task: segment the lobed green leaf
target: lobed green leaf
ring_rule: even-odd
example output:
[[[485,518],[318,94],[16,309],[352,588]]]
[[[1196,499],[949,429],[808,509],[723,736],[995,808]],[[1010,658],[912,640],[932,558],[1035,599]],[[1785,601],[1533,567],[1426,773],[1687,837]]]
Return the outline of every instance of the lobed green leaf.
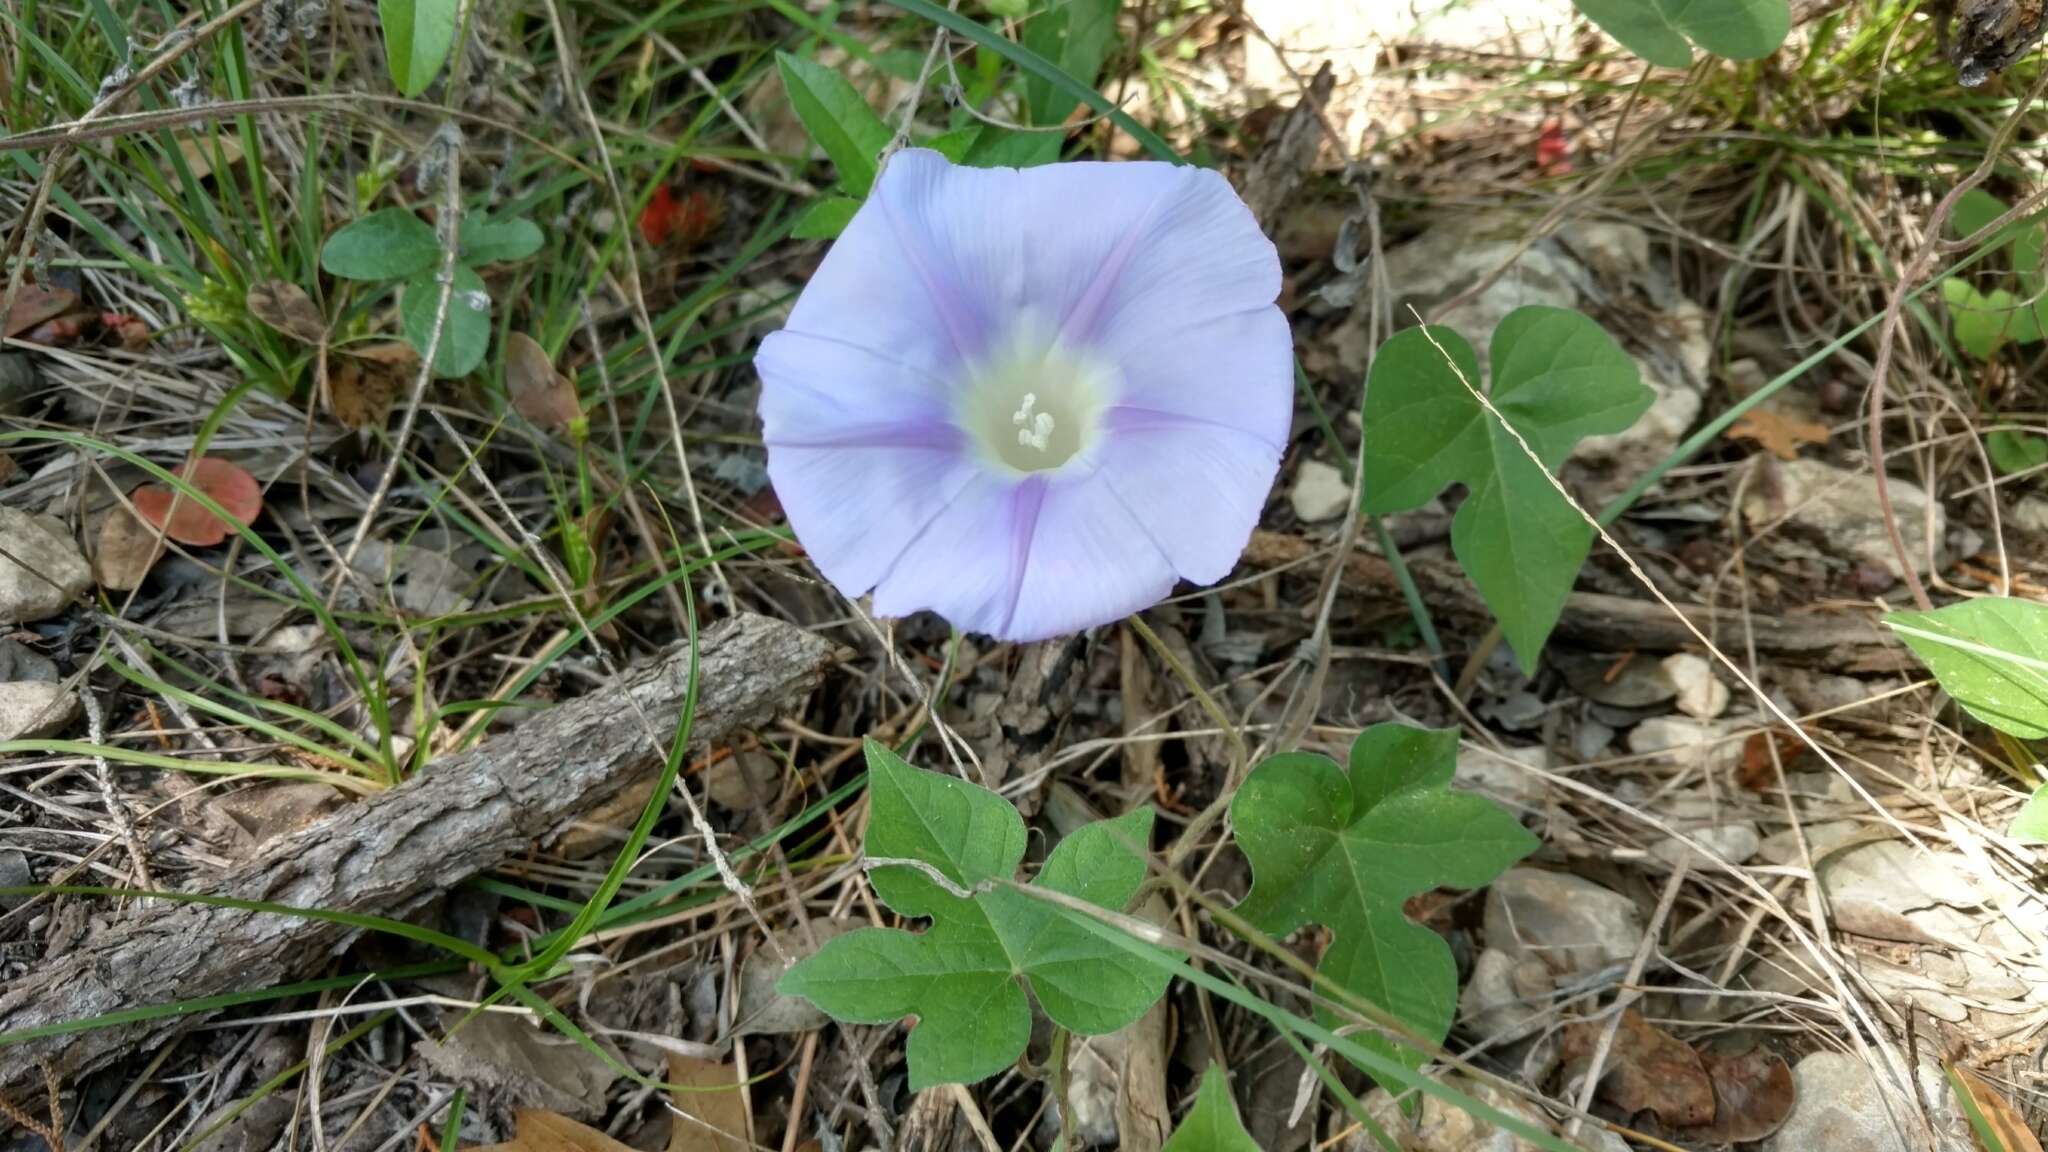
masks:
[[[376,281],[403,279],[428,270],[438,263],[441,253],[433,228],[408,209],[396,207],[375,211],[335,231],[321,249],[321,266],[330,274],[351,280]]]

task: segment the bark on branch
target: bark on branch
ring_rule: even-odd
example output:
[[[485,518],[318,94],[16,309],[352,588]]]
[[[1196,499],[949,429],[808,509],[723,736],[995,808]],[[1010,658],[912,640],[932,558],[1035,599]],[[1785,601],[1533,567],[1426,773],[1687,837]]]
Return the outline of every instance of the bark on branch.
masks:
[[[211,895],[401,918],[461,881],[513,857],[648,774],[675,732],[687,688],[688,651],[680,650],[626,674],[624,683],[562,705],[470,750],[444,758],[412,780],[271,844],[202,888]],[[0,1040],[19,1030],[97,1017],[111,1012],[275,985],[305,978],[358,935],[347,927],[304,918],[150,900],[131,909],[108,931],[0,991]],[[757,725],[818,684],[838,653],[833,644],[794,626],[759,616],[743,616],[706,630],[701,639],[702,670],[691,746],[695,755],[742,727]],[[0,1046],[0,1087],[22,1083],[46,1058],[65,1080],[96,1069],[123,1055],[148,1052],[166,1040],[181,1020],[167,1019]],[[653,725],[663,747],[655,748],[626,699],[628,692]]]

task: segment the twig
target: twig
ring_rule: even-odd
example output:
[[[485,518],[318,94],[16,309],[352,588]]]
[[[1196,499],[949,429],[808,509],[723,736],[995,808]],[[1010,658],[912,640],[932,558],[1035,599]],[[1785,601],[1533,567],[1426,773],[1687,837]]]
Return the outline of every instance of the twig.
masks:
[[[1690,858],[1681,857],[1669,877],[1630,966],[1621,982],[1614,1004],[1608,1008],[1609,1018],[1601,1034],[1581,1084],[1576,1101],[1576,1110],[1582,1114],[1589,1110],[1620,1024],[1629,1006],[1641,996],[1640,985],[1651,954],[1656,951],[1656,942],[1690,869]],[[1582,1123],[1582,1116],[1574,1116],[1565,1133],[1566,1139],[1576,1139]]]

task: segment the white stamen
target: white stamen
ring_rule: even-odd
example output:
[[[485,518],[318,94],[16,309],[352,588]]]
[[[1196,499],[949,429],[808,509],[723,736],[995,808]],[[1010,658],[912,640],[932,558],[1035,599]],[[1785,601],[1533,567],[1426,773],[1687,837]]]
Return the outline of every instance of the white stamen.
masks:
[[[1035,393],[1026,393],[1022,398],[1019,409],[1012,415],[1012,423],[1018,426],[1017,441],[1020,446],[1032,448],[1041,452],[1048,450],[1052,433],[1055,427],[1055,419],[1050,413],[1033,411],[1037,400]]]

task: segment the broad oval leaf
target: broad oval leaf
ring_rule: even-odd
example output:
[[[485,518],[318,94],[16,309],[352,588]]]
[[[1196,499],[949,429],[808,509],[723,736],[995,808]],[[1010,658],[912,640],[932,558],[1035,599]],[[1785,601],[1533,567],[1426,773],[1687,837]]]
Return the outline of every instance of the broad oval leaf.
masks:
[[[430,85],[449,55],[457,29],[459,14],[459,0],[379,0],[378,9],[386,49],[389,72],[397,88],[406,97],[417,97]]]
[[[2019,840],[2032,843],[2048,843],[2048,784],[2036,789],[2029,797],[2008,828],[2007,834]]]
[[[807,132],[833,162],[845,191],[857,200],[865,198],[877,174],[879,157],[894,135],[847,80],[832,69],[786,52],[777,52],[779,73],[792,105]]]
[[[1579,11],[1637,56],[1659,67],[1682,68],[1691,65],[1693,44],[1713,55],[1732,60],[1754,60],[1770,55],[1783,43],[1792,26],[1788,0],[1575,0]]]
[[[1490,400],[1541,460],[1533,460],[1470,391],[1481,383],[1475,354],[1466,341],[1448,328],[1408,329],[1385,342],[1372,364],[1364,410],[1366,446],[1365,511],[1376,515],[1404,511],[1424,504],[1455,482],[1469,491],[1452,522],[1453,551],[1491,608],[1524,668],[1532,671],[1590,549],[1594,531],[1553,486],[1549,477],[1583,437],[1625,431],[1654,400],[1634,362],[1595,322],[1573,311],[1527,306],[1505,316],[1493,334]]]
[[[435,375],[447,378],[466,376],[480,364],[488,348],[490,333],[490,300],[484,284],[478,274],[466,266],[456,266],[443,329],[432,361]],[[440,283],[432,271],[415,276],[406,283],[399,305],[406,339],[424,356],[433,331],[435,315],[440,302]]]
[[[2009,475],[2034,469],[2048,463],[2048,438],[2018,429],[2002,428],[1986,433],[1985,440],[1987,455],[2000,473]]]
[[[1990,726],[2022,739],[2048,739],[2048,605],[2018,599],[1987,597],[1955,603],[1931,612],[1899,612],[1886,616],[1885,621],[1928,668],[1945,691],[1970,714]]]
[[[1259,1147],[1244,1127],[1229,1088],[1228,1079],[1219,1066],[1212,1063],[1205,1069],[1194,1104],[1160,1152],[1260,1152]]]
[[[1059,0],[1026,21],[1021,38],[1024,47],[1044,58],[1082,86],[1094,87],[1113,41],[1122,0]],[[1061,124],[1080,101],[1076,97],[1042,77],[1032,76],[1025,83],[1026,102],[1033,125],[1045,126]]]
[[[1348,771],[1324,757],[1296,752],[1269,758],[1252,771],[1230,805],[1240,847],[1252,865],[1253,884],[1237,911],[1261,930],[1279,938],[1313,922],[1326,926],[1333,937],[1319,967],[1321,973],[1437,1042],[1449,1034],[1457,997],[1456,966],[1449,947],[1439,935],[1408,920],[1402,906],[1408,898],[1436,887],[1480,888],[1537,847],[1537,841],[1510,812],[1485,797],[1449,790],[1456,764],[1456,730],[1427,730],[1382,723],[1362,732],[1350,750]],[[1374,1036],[1360,1041],[1414,1068],[1423,1064],[1423,1053]]]
[[[1022,820],[1010,804],[994,793],[946,775],[917,770],[874,741],[867,742],[871,814],[864,850],[869,859],[917,860],[922,866],[874,866],[869,875],[877,893],[897,912],[933,921],[924,934],[872,927],[838,937],[792,968],[776,985],[782,994],[803,997],[837,1020],[878,1025],[918,1016],[908,1046],[910,1088],[982,1080],[1016,1063],[1030,1035],[1031,1015],[1023,980],[1054,1022],[1078,1034],[1111,1033],[1143,1015],[1164,991],[1171,970],[1089,931],[1046,902],[1008,884],[1026,846]],[[1079,829],[1054,847],[1033,887],[1119,910],[1142,883],[1153,812],[1142,809]]]
[[[532,220],[522,217],[499,219],[478,215],[465,215],[459,227],[459,257],[463,263],[475,267],[493,263],[514,262],[531,257],[542,247],[544,240],[541,230]]]
[[[1950,311],[1953,336],[1957,345],[1977,360],[1989,360],[2007,343],[2029,345],[2042,340],[2039,312],[2013,293],[1999,287],[1983,293],[1961,279],[1951,277],[1940,282],[1941,293]]]
[[[441,255],[434,229],[408,209],[395,207],[376,211],[341,228],[329,237],[321,249],[321,266],[331,274],[350,280],[371,281],[403,279],[435,267]]]

